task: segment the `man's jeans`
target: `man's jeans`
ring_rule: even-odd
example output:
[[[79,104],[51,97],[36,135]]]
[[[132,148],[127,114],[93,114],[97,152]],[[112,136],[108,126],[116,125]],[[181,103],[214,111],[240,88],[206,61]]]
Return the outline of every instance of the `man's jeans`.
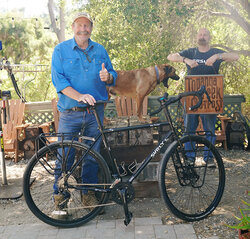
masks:
[[[99,132],[97,123],[95,117],[93,113],[88,113],[87,111],[81,112],[70,111],[60,112],[60,116],[58,133],[65,133],[76,134],[82,131],[84,136],[95,137]],[[83,161],[81,177],[82,175],[82,183],[98,183],[98,165],[92,157],[88,156]],[[58,178],[61,176],[61,159],[60,155],[62,155],[62,148],[58,152],[58,156],[56,161],[55,180],[54,186],[53,186],[55,195],[59,193],[57,185]],[[68,170],[71,168],[74,162],[75,150],[71,148],[68,158],[66,168]],[[102,123],[103,123],[104,113],[104,108],[101,104],[97,109],[98,114]],[[92,149],[98,152],[100,151],[101,138],[97,141]],[[68,140],[72,139],[73,136],[67,135],[63,138]],[[89,145],[94,142],[86,140],[84,143]],[[66,149],[64,155],[67,155],[67,149]],[[61,140],[59,137],[59,141]]]
[[[206,137],[214,146],[216,138],[215,133],[215,127],[216,119],[217,115],[215,114],[186,114],[184,117],[184,125],[186,130],[186,134],[195,134],[195,132],[198,126],[199,121],[199,117],[201,118],[203,126],[204,132],[205,130]],[[204,161],[206,161],[210,158],[213,158],[213,155],[210,150],[206,147],[204,149]],[[195,142],[193,143],[186,143],[185,146],[185,150],[191,150],[195,149]],[[187,152],[187,157],[193,159],[191,158],[195,158],[195,152]]]

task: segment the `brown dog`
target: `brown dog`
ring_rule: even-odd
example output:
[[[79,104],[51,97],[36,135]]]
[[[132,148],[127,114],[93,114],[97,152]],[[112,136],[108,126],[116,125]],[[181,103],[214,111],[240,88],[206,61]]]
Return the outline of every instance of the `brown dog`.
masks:
[[[155,88],[157,84],[164,83],[164,86],[168,87],[168,78],[171,78],[175,80],[179,80],[179,76],[175,74],[175,69],[171,66],[167,64],[161,64],[163,65],[158,65],[146,68],[127,71],[117,71],[118,75],[115,86],[109,87],[108,91],[110,94],[115,95],[117,94],[125,96],[129,96],[136,99],[137,107],[137,114],[140,120],[142,118],[142,105],[144,98],[152,92]]]

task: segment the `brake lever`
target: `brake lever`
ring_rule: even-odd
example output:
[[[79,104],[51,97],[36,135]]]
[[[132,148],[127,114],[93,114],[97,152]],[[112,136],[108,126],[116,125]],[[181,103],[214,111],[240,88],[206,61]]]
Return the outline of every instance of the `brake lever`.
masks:
[[[211,99],[206,89],[205,88],[205,93],[209,102],[212,103]]]
[[[197,104],[193,106],[189,107],[189,111],[190,109],[191,111],[195,109],[199,108],[202,103],[202,97],[205,92],[206,94],[209,98],[210,102],[211,101],[209,96],[208,95],[208,94],[204,85],[202,85],[200,89],[197,93],[198,94],[194,94],[198,97],[199,100]]]

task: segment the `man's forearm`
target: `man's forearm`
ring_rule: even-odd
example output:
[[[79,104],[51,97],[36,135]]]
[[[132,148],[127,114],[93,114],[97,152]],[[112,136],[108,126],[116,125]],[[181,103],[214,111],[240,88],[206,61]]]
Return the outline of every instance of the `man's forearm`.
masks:
[[[71,87],[67,87],[61,91],[63,94],[75,100],[79,101],[79,99],[81,95],[80,93]]]
[[[221,59],[227,62],[237,61],[239,58],[238,54],[237,53],[229,52],[226,52],[218,54],[218,58],[216,59]]]
[[[171,53],[173,54],[169,54],[167,58],[169,61],[176,62],[184,62],[185,58],[186,57],[182,57],[179,53]]]

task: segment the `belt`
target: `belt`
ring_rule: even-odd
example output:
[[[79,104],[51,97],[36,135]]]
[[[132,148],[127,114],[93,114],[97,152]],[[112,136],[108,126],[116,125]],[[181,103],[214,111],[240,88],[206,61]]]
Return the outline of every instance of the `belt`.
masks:
[[[81,112],[87,111],[87,108],[79,107],[74,107],[70,109],[65,110],[68,111]]]

